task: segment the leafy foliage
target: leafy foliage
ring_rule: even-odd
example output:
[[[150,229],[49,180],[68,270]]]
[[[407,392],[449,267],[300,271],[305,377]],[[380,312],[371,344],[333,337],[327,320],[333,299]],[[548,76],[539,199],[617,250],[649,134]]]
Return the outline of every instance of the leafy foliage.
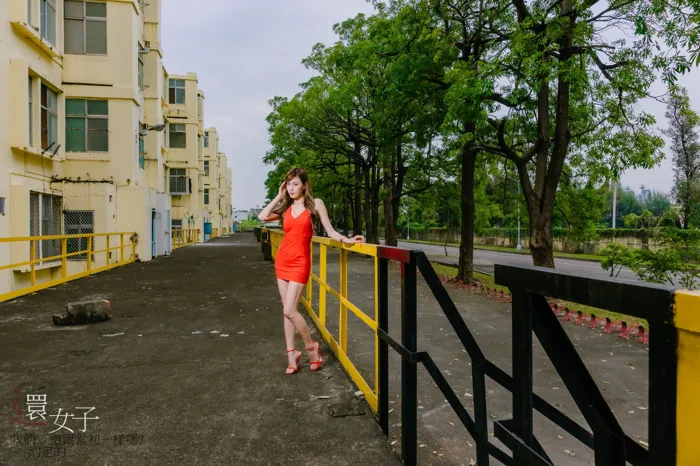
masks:
[[[633,271],[640,279],[650,282],[675,285],[690,289],[700,286],[700,237],[691,237],[679,234],[675,228],[662,231],[657,238],[661,243],[661,247],[656,251],[645,249],[639,249],[631,250],[620,244],[612,243],[601,252],[606,257],[602,264],[604,270],[610,270],[612,276],[617,276],[622,268],[626,267]],[[616,269],[618,274],[613,275]]]

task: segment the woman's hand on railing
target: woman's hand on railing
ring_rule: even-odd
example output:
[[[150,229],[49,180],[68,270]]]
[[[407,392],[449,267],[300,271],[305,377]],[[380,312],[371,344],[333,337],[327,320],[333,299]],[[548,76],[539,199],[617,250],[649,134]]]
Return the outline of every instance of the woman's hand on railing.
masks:
[[[356,235],[351,238],[347,238],[343,235],[340,240],[342,244],[346,244],[351,245],[358,243],[365,243],[366,241],[365,237],[362,235]]]

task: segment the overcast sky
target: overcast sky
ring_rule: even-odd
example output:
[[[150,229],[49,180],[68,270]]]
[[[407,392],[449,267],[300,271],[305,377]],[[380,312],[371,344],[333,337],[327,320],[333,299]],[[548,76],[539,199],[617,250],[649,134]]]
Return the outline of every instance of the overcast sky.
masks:
[[[162,41],[165,54],[164,63],[170,74],[198,73],[199,86],[205,93],[205,127],[217,127],[220,137],[220,150],[227,154],[233,176],[232,201],[235,209],[246,209],[263,204],[265,196],[264,182],[270,167],[263,164],[262,159],[269,147],[266,118],[270,111],[267,101],[276,95],[292,96],[299,91],[298,85],[312,75],[301,63],[317,42],[332,44],[336,38],[332,29],[334,24],[362,12],[371,13],[373,8],[364,0],[203,0],[195,3],[190,0],[163,0],[162,25]],[[621,182],[637,190],[641,186],[669,192],[673,177],[669,156],[660,167],[648,171],[638,170],[626,172]],[[700,71],[696,69],[690,76],[684,76],[681,81],[689,90],[693,107],[700,112],[700,86],[690,86],[691,81],[700,82]],[[665,128],[664,106],[654,101],[649,101],[647,109],[655,115]]]

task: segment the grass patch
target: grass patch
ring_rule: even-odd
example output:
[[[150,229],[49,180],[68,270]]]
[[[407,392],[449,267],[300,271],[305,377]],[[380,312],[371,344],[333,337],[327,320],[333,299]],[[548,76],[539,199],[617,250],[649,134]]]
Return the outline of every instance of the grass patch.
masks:
[[[604,258],[603,256],[587,254],[564,253],[560,252],[554,252],[554,257],[593,261],[601,262]],[[525,249],[518,251],[511,248],[492,246],[475,245],[474,248],[480,250],[485,250],[525,255],[530,255],[530,251]],[[444,246],[444,243],[432,241],[403,240],[399,240],[403,242],[422,244],[427,244],[440,246]],[[459,247],[459,244],[455,243],[448,243],[448,246]]]
[[[593,314],[598,318],[608,318],[612,321],[623,320],[630,325],[634,324],[643,326],[646,331],[650,328],[646,320],[627,315],[617,313],[605,310],[570,302],[562,301],[562,304],[573,311],[579,311],[585,314]],[[509,293],[509,289],[507,287],[495,284],[493,276],[474,271],[474,280],[479,283],[490,288]],[[452,278],[456,277],[458,271],[458,267],[453,267],[433,262],[431,264],[438,275],[442,275]]]

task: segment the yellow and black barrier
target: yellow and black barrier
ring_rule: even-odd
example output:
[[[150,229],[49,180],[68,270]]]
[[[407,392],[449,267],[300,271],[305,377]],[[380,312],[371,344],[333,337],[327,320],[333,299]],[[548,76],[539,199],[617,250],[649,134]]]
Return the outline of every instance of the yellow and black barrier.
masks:
[[[496,265],[495,282],[509,287],[513,295],[511,335],[503,335],[512,341],[512,375],[492,363],[485,355],[436,274],[424,252],[369,245],[348,246],[323,238],[314,237],[311,242],[319,247],[319,274],[310,276],[309,285],[315,281],[319,285],[318,314],[314,311],[313,286],[307,286],[303,304],[345,369],[364,394],[384,433],[388,435],[389,390],[388,381],[388,350],[393,349],[401,358],[401,455],[405,465],[415,465],[417,461],[417,366],[422,364],[476,444],[477,463],[487,465],[491,457],[505,464],[525,464],[554,465],[534,434],[535,411],[594,452],[596,464],[687,466],[700,464],[700,444],[697,440],[700,411],[695,395],[700,392],[700,292],[679,290],[651,284],[624,282],[564,274],[551,269]],[[648,442],[643,444],[627,435],[546,299],[559,299],[641,318],[649,321],[649,379]],[[471,360],[474,407],[471,413],[463,404],[428,351],[419,351],[417,343],[417,272],[434,296]],[[533,335],[537,338],[586,421],[583,426],[533,391]],[[347,310],[354,313],[375,332],[375,388],[370,387],[347,355]],[[348,251],[374,257],[374,319],[347,299]],[[388,334],[388,261],[398,262],[401,267],[401,342],[397,341]],[[487,379],[512,393],[513,418],[489,421],[487,403]],[[255,228],[266,260],[274,259],[283,236],[280,230]],[[328,247],[340,249],[340,290],[334,290],[327,283],[327,251]],[[327,292],[339,299],[339,339],[335,341],[326,327]],[[489,422],[493,422],[493,433],[489,435]]]
[[[117,232],[113,233],[18,237],[0,238],[0,243],[10,244],[10,264],[0,264],[0,271],[11,270],[14,276],[11,281],[13,290],[0,294],[0,302],[8,300],[94,274],[132,263],[136,260],[137,233],[133,232]]]

